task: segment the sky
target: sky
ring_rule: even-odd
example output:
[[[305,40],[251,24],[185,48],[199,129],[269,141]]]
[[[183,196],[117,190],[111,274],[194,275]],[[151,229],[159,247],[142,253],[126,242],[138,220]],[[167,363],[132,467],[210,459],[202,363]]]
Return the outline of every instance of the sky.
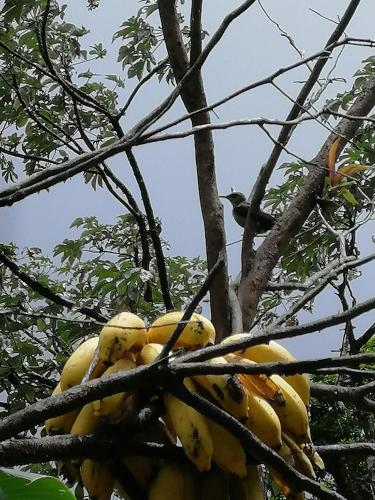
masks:
[[[192,257],[204,254],[203,228],[198,199],[192,137],[136,147],[134,153],[139,162],[149,190],[155,213],[161,219],[163,226],[162,237],[171,243],[171,254]],[[257,3],[233,23],[202,69],[208,102],[211,103],[244,86],[272,73],[279,68],[297,61],[299,57],[288,41],[268,19]],[[123,209],[105,190],[99,189],[95,192],[78,177],[64,183],[30,197],[20,203],[0,211],[0,229],[2,242],[14,241],[20,246],[38,246],[50,254],[56,244],[76,234],[68,227],[75,218],[95,214],[102,222],[111,223]],[[242,127],[214,132],[218,190],[222,194],[227,194],[233,187],[244,192],[248,195],[261,165],[267,159],[272,147],[268,138],[255,127]],[[261,3],[269,14],[293,39],[306,56],[321,50],[333,29],[335,20],[345,9],[349,2],[340,0],[323,1],[287,0],[280,2],[265,0]],[[86,42],[87,46],[100,42],[109,50],[105,60],[81,65],[79,71],[90,70],[101,75],[123,72],[116,62],[119,40],[112,45],[112,36],[122,22],[137,12],[140,5],[136,0],[102,0],[100,8],[90,12],[86,10],[86,2],[81,0],[67,0],[66,20],[91,29]],[[290,108],[290,101],[270,86],[264,87],[242,95],[216,110],[218,117],[212,116],[214,122],[259,117],[284,119]],[[373,53],[369,48],[347,47],[337,62],[334,75],[341,80],[328,88],[324,98],[331,98],[350,87],[353,75],[360,66],[361,61]],[[149,82],[135,100],[123,124],[125,129],[131,126],[161,101],[172,90],[164,83],[159,84],[156,80]],[[316,123],[308,123],[299,129],[288,146],[294,153],[307,159],[315,156],[328,132]],[[327,353],[338,347],[340,336],[337,328],[320,334],[321,341],[314,336],[306,336],[286,343],[298,355]],[[363,0],[347,31],[348,36],[375,39],[375,3],[371,0]],[[236,1],[215,0],[215,2],[203,2],[203,27],[211,35],[227,13],[242,2]],[[295,96],[307,74],[307,68],[301,68],[278,79],[277,83],[288,95]],[[124,156],[119,155],[108,162],[139,200],[139,194]],[[316,315],[332,314],[339,311],[339,304],[330,291],[317,300]],[[242,229],[233,222],[229,202],[225,207],[225,220],[228,244],[241,239]],[[235,276],[239,269],[240,244],[228,245],[230,273]],[[178,100],[173,108],[160,122],[166,123],[185,113],[182,104]],[[374,223],[370,222],[363,237],[367,252],[371,252],[371,235],[374,231]],[[363,300],[371,295],[370,286],[365,284],[357,291]],[[137,81],[129,81],[121,97],[125,100]],[[270,184],[276,185],[282,181],[280,171],[276,171]],[[314,319],[309,313],[301,313],[301,320],[308,321]],[[190,124],[186,121],[179,129],[188,129]],[[290,161],[290,157],[284,155],[279,162]],[[151,19],[159,26],[156,12]],[[275,136],[279,130],[272,126],[271,130]],[[368,314],[362,325],[371,320]],[[321,14],[311,12],[310,7]]]

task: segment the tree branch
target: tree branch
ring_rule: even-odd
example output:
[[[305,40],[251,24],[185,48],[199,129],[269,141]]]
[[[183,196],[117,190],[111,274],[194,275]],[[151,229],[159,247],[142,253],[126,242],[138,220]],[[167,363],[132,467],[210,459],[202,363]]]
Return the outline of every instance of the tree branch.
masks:
[[[170,366],[171,372],[177,376],[184,377],[196,375],[217,374],[235,374],[239,373],[250,374],[264,374],[269,376],[276,373],[280,375],[293,375],[299,373],[321,373],[321,369],[339,367],[357,366],[362,363],[370,363],[375,361],[375,353],[365,353],[359,355],[338,357],[334,358],[330,357],[315,359],[283,362],[261,363],[251,364],[245,363],[207,364],[200,362],[185,362],[183,356],[181,359],[178,357],[171,361]],[[371,373],[375,376],[375,371]],[[320,386],[320,384],[315,385]]]
[[[125,114],[133,100],[143,85],[149,80],[161,69],[168,63],[168,58],[165,59],[158,63],[145,77],[140,80],[119,112],[115,118],[118,122]]]
[[[250,456],[260,463],[264,463],[272,467],[279,472],[288,483],[294,488],[307,491],[315,495],[321,499],[332,499],[332,498],[344,500],[342,496],[334,492],[327,489],[314,480],[305,476],[286,463],[279,455],[260,440],[242,424],[232,416],[214,404],[204,398],[197,393],[190,392],[184,385],[181,384],[177,387],[171,387],[168,389],[173,395],[181,400],[207,417],[212,419],[219,424],[228,430],[236,437],[240,440],[244,448]]]
[[[155,387],[158,383],[162,383],[165,372],[156,364],[151,365],[141,366],[127,372],[120,372],[105,378],[99,378],[77,386],[67,390],[60,394],[54,395],[39,401],[28,406],[23,409],[3,418],[0,423],[0,441],[4,440],[16,435],[20,432],[41,424],[47,419],[53,417],[61,415],[74,409],[80,408],[87,403],[116,393],[148,386]]]
[[[36,162],[45,162],[56,165],[60,163],[56,161],[48,158],[44,158],[39,156],[32,155],[20,153],[16,151],[13,151],[2,146],[0,146],[0,153],[1,153],[18,158],[20,158]]]
[[[200,302],[204,297],[207,293],[213,281],[216,277],[221,269],[224,265],[224,258],[219,258],[219,259],[209,272],[205,280],[198,291],[193,298],[189,305],[186,309],[181,319],[176,328],[172,334],[164,345],[162,350],[159,356],[159,359],[167,357],[170,351],[178,339],[186,325],[185,326],[186,321],[190,320],[191,316]]]
[[[346,457],[353,456],[362,459],[367,456],[375,456],[375,443],[365,442],[360,442],[358,443],[339,444],[329,445],[323,445],[315,446],[316,451],[324,458],[329,457],[335,458],[336,457],[341,458],[344,454]]]
[[[366,343],[372,339],[375,333],[375,321],[360,337],[356,339],[354,343],[355,349],[355,351],[359,352],[359,351]]]
[[[253,219],[251,215],[257,213],[261,202],[265,194],[266,187],[284,147],[288,142],[295,127],[296,126],[285,124],[280,132],[274,147],[267,162],[262,166],[250,196],[250,207],[244,233],[242,251],[242,262],[243,276],[245,277],[249,271],[249,261],[251,258],[251,249],[253,245],[253,240],[255,235]],[[325,53],[316,62],[308,78],[299,93],[286,119],[287,121],[296,119],[304,110],[303,105],[318,79],[334,48],[335,44],[343,34],[354,14],[361,0],[351,0],[351,1],[340,21],[329,38],[325,46]]]
[[[202,26],[201,22],[202,12],[202,0],[192,0],[190,19],[190,38],[191,44],[190,55],[190,59],[189,63],[190,67],[195,63],[197,59],[200,55],[202,51]]]
[[[229,289],[226,256],[226,246],[222,209],[218,196],[216,181],[213,137],[210,131],[202,131],[194,135],[195,153],[200,202],[204,225],[208,271],[213,267],[222,253],[224,264],[217,278],[212,284],[210,291],[211,318],[217,332],[218,339],[222,338],[231,331]],[[195,44],[193,57],[197,57],[193,66],[189,68],[189,63],[179,26],[175,3],[168,0],[159,0],[158,3],[161,22],[165,41],[171,65],[180,89],[182,99],[188,112],[194,111],[207,105],[205,93],[200,73],[200,69],[205,60],[212,49],[223,35],[230,22],[248,8],[254,1],[247,1],[225,18],[221,26],[222,32],[217,31],[204,50],[198,55],[198,48]],[[210,123],[210,116],[206,111],[192,117],[192,126]]]
[[[375,392],[375,380],[366,384],[357,387],[323,384],[311,384],[311,395],[315,397],[327,399],[331,401],[341,401],[352,404],[361,405],[368,410],[375,411],[375,402],[365,397],[369,394]]]
[[[351,139],[360,126],[360,122],[342,119],[329,137],[312,163],[320,167],[311,166],[303,184],[298,193],[258,249],[254,260],[251,264],[251,273],[248,266],[249,262],[243,260],[243,267],[242,278],[239,289],[239,296],[244,316],[244,328],[249,329],[254,317],[259,300],[268,283],[273,269],[287,244],[300,229],[316,202],[316,197],[320,194],[326,173],[326,164],[328,151],[338,135]],[[369,113],[375,104],[375,76],[369,78],[363,90],[348,111],[348,115],[365,115]],[[340,152],[345,144],[341,139]],[[244,242],[243,248],[249,248],[248,243]],[[245,251],[243,258],[247,259]]]
[[[125,434],[121,428],[121,436],[112,437],[111,433],[107,436],[98,433],[84,436],[62,435],[12,440],[7,440],[0,444],[0,466],[7,467],[52,461],[76,459],[81,460],[86,458],[97,459],[109,459],[120,452],[122,457],[130,455],[153,457],[160,459],[169,459],[181,461],[185,461],[185,455],[182,448],[174,445],[168,445],[155,442],[132,442],[130,434],[126,440],[126,436],[130,431],[137,432],[146,426],[143,422],[141,426],[127,427]]]
[[[196,352],[191,352],[183,355],[180,360],[184,362],[191,361],[203,361],[215,357],[220,356],[255,345],[268,342],[272,339],[273,340],[289,338],[315,332],[319,332],[324,329],[343,323],[348,320],[356,317],[375,308],[375,297],[357,305],[343,312],[318,320],[296,326],[276,328],[271,327],[266,329],[262,332],[251,335],[249,334],[248,339],[236,341],[229,344],[222,344],[203,348]]]
[[[105,322],[109,319],[96,310],[88,307],[82,307],[78,306],[73,302],[57,294],[51,289],[21,270],[17,264],[9,259],[4,253],[0,253],[0,262],[4,265],[16,276],[24,283],[43,297],[57,304],[65,307],[73,311],[78,312],[96,320]]]
[[[171,310],[174,308],[170,293],[168,277],[162,244],[159,235],[159,231],[155,219],[152,206],[146,186],[142,175],[135,157],[131,149],[127,149],[126,154],[129,162],[132,169],[140,190],[144,206],[149,227],[149,232],[153,245],[155,253],[161,290],[163,298],[164,304],[167,310]]]

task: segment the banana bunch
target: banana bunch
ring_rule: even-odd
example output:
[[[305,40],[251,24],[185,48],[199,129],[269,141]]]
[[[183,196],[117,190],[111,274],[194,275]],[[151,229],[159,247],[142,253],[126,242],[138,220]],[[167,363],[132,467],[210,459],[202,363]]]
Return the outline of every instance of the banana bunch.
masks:
[[[183,457],[173,462],[148,457],[123,455],[122,462],[127,474],[148,496],[148,500],[192,500],[196,499],[257,500],[265,497],[259,468],[246,453],[239,439],[226,429],[203,415],[173,395],[160,389],[156,396],[163,401],[164,414],[157,424],[166,442],[182,449]],[[314,466],[324,469],[324,464],[312,445],[309,427],[308,409],[310,394],[309,380],[304,374],[282,377],[277,375],[217,374],[196,374],[181,381],[190,392],[199,394],[219,406],[246,426],[254,435],[277,452],[291,465],[304,474],[315,477]],[[52,394],[58,394],[85,381],[135,369],[140,365],[152,364],[159,357],[164,345],[176,328],[183,315],[181,311],[172,311],[160,317],[149,327],[137,316],[129,312],[118,313],[103,327],[99,335],[84,341],[73,353],[63,367],[59,383]],[[120,426],[125,414],[133,410],[137,394],[132,391],[123,391],[86,404],[82,408],[48,419],[45,423],[48,434],[68,434],[80,436],[95,433],[112,426]],[[131,497],[123,481],[119,481],[111,461],[98,461],[87,458],[81,462],[71,461],[64,464],[70,480],[81,480],[91,499],[110,500],[114,489],[125,492],[125,497]],[[252,364],[265,362],[294,360],[293,356],[278,343],[272,341],[206,361],[212,365],[224,365],[230,363]],[[215,329],[210,321],[194,312],[175,344],[174,349],[191,350],[215,343]],[[281,491],[289,498],[301,498],[301,492],[294,492],[277,472],[270,470],[271,475]],[[248,334],[236,334],[223,340],[223,344],[248,338]],[[140,434],[141,441],[150,440]]]

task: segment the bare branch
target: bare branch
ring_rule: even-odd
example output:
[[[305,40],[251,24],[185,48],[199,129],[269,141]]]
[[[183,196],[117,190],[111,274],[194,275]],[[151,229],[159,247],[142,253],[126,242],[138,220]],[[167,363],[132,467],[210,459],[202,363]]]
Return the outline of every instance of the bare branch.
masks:
[[[343,119],[337,126],[334,133],[330,135],[313,162],[318,164],[322,168],[311,167],[303,185],[287,209],[258,249],[254,260],[250,263],[246,259],[246,251],[244,255],[242,278],[240,285],[239,292],[240,301],[243,307],[244,319],[244,327],[248,330],[252,321],[261,295],[265,289],[270,278],[271,273],[285,247],[300,228],[316,202],[316,197],[320,194],[324,181],[327,156],[329,150],[336,137],[336,133],[343,135],[348,139],[352,138],[361,123]],[[375,77],[370,77],[364,89],[349,110],[349,115],[364,115],[370,112],[375,104]],[[341,139],[340,144],[340,152],[346,143]],[[244,241],[243,248],[248,246]],[[251,268],[255,271],[250,272]]]
[[[33,155],[20,153],[3,147],[4,146],[0,146],[0,153],[1,153],[18,158],[21,158],[29,161],[40,162],[44,162],[56,165],[60,163],[49,158],[45,158]]]
[[[162,382],[162,376],[165,374],[159,369],[157,364],[140,366],[135,369],[127,372],[120,372],[107,378],[99,378],[67,390],[60,394],[51,396],[30,405],[10,415],[3,418],[0,423],[0,441],[7,439],[17,434],[22,431],[43,423],[48,418],[60,415],[76,408],[80,408],[87,403],[126,390],[134,390],[141,387],[150,386],[154,387],[157,384]]]
[[[127,149],[126,154],[130,165],[132,169],[140,190],[144,206],[149,227],[149,232],[154,248],[156,259],[161,290],[165,306],[168,311],[174,308],[170,293],[168,277],[162,244],[159,236],[159,232],[154,215],[152,206],[146,186],[142,175],[135,157],[131,149]]]
[[[251,218],[250,214],[255,214],[259,209],[260,204],[264,196],[266,187],[279,158],[282,151],[282,146],[286,145],[294,129],[294,125],[285,125],[280,132],[275,145],[267,161],[262,167],[252,190],[250,197],[250,205],[248,221],[245,227],[243,242],[242,260],[243,280],[248,273],[254,236],[254,224],[251,224]],[[313,88],[330,56],[336,43],[343,34],[354,14],[361,0],[351,0],[340,22],[336,27],[326,44],[324,54],[318,59],[307,80],[300,91],[287,117],[287,120],[292,120],[298,117],[308,96]]]
[[[362,459],[367,456],[375,456],[375,443],[365,442],[360,442],[358,443],[339,444],[327,445],[322,445],[314,447],[316,450],[323,458],[328,457],[342,457],[343,455],[347,457],[350,456],[356,456]]]
[[[114,437],[110,432],[108,436],[96,434],[82,436],[64,435],[12,440],[6,441],[0,444],[0,465],[8,467],[19,465],[52,461],[75,459],[81,460],[85,458],[100,459],[110,459],[120,452],[121,456],[132,455],[172,459],[182,461],[185,457],[182,447],[151,442],[134,442],[121,430],[121,440],[118,436]],[[126,421],[127,431],[138,432],[149,422],[144,421],[138,426],[129,426]]]
[[[219,258],[215,265],[211,269],[208,274],[205,280],[185,311],[182,317],[175,330],[168,339],[164,345],[162,350],[159,356],[160,359],[166,357],[169,353],[178,339],[182,332],[185,327],[184,321],[190,320],[191,316],[200,302],[204,297],[207,293],[211,286],[212,282],[216,277],[221,268],[223,267],[225,262],[223,258]]]
[[[264,463],[272,467],[282,474],[283,478],[290,484],[298,490],[308,491],[321,499],[339,499],[344,500],[344,498],[339,494],[327,489],[316,481],[298,472],[284,461],[279,455],[260,440],[242,424],[232,416],[214,404],[204,398],[197,393],[191,392],[182,384],[177,387],[171,387],[170,392],[181,400],[207,417],[212,419],[224,427],[240,440],[246,451],[260,463]]]
[[[200,55],[202,51],[202,26],[201,22],[202,12],[202,0],[192,0],[190,22],[190,39],[191,43],[190,56],[190,66],[192,66]]]
[[[165,58],[154,67],[145,77],[140,80],[132,92],[124,105],[114,119],[120,120],[125,114],[132,102],[143,85],[148,81],[161,69],[168,63],[168,58]]]
[[[343,323],[375,308],[375,297],[357,305],[343,312],[318,320],[296,326],[280,328],[275,328],[271,327],[253,335],[249,334],[248,339],[238,341],[228,344],[224,344],[206,347],[196,352],[191,352],[186,354],[181,357],[181,362],[194,361],[203,361],[215,357],[220,356],[255,345],[268,342],[272,339],[275,340],[280,339],[289,338],[315,332],[319,332],[324,329]]]
[[[276,325],[281,325],[303,308],[306,304],[319,294],[323,289],[345,269],[347,268],[347,264],[354,260],[355,258],[351,256],[340,259],[336,259],[326,266],[324,270],[320,271],[314,276],[308,279],[307,289],[306,293],[295,302],[286,313],[277,318],[273,324]]]
[[[372,339],[375,333],[375,323],[373,323],[360,337],[356,339],[354,343],[355,349],[358,352],[368,341]]]
[[[264,374],[269,376],[275,373],[282,375],[293,375],[299,373],[321,373],[322,369],[332,368],[338,368],[352,366],[357,366],[362,363],[370,363],[375,361],[375,353],[365,353],[361,355],[333,357],[328,357],[316,359],[281,362],[248,364],[244,363],[207,364],[198,361],[194,363],[185,362],[184,358],[177,357],[169,364],[173,374],[184,377],[196,375],[217,374],[235,374],[239,373],[252,374]],[[371,372],[373,376],[375,372]]]
[[[311,396],[336,401],[342,401],[351,404],[359,405],[368,410],[373,411],[375,410],[375,402],[366,397],[369,394],[375,392],[375,381],[356,387],[324,384],[311,384]]]
[[[326,49],[323,49],[302,60],[296,62],[290,65],[280,68],[273,73],[257,81],[245,86],[212,104],[186,114],[172,121],[167,124],[154,129],[149,132],[145,133],[146,126],[138,126],[134,127],[134,133],[147,139],[153,135],[158,134],[182,122],[192,118],[196,115],[200,113],[213,110],[237,97],[242,94],[259,87],[265,85],[273,84],[273,81],[280,76],[316,59],[318,60],[326,55]],[[373,47],[375,43],[375,40],[346,37],[343,40],[333,43],[330,49],[355,44],[362,44],[365,46]],[[157,119],[150,120],[149,126],[153,124]],[[190,75],[191,70],[189,70],[186,76]],[[180,87],[182,82],[178,84]],[[176,96],[174,100],[178,97]]]

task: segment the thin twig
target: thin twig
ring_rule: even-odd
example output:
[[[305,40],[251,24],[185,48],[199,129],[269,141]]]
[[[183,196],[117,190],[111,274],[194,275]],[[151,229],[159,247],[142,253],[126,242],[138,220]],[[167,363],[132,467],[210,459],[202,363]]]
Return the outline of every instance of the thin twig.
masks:
[[[200,302],[207,293],[209,289],[219,270],[223,267],[224,263],[223,257],[219,259],[209,272],[205,280],[198,291],[193,298],[189,305],[186,309],[181,319],[176,328],[167,341],[164,346],[158,358],[163,358],[167,357],[170,351],[173,347],[177,341],[182,332],[185,327],[184,322],[189,321],[194,311]]]

